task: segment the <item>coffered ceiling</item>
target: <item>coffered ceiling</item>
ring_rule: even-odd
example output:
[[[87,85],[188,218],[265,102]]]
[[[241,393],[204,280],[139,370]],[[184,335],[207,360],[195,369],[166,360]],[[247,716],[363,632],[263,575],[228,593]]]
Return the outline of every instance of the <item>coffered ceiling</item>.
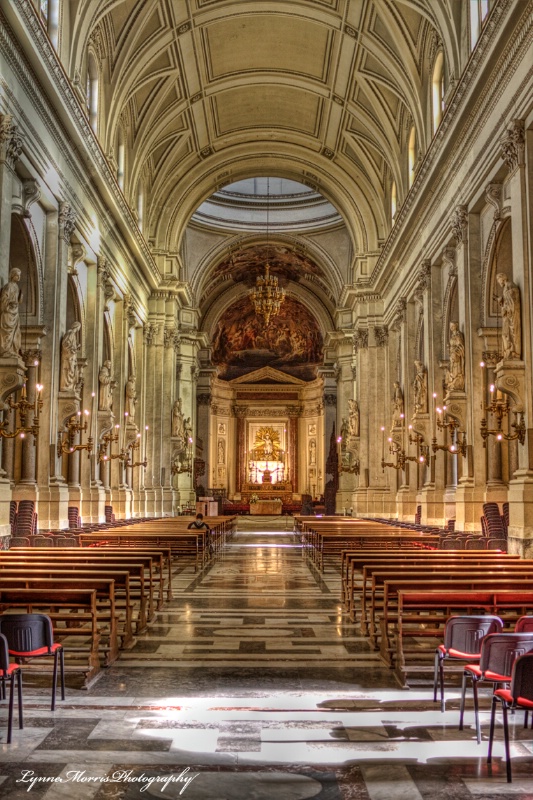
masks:
[[[449,75],[458,75],[460,0],[170,0],[70,0],[70,76],[86,74],[88,48],[93,52],[101,73],[99,136],[106,154],[115,155],[119,125],[127,134],[125,191],[133,203],[139,180],[145,181],[148,202],[144,232],[160,247],[176,250],[186,224],[201,202],[223,185],[254,175],[279,175],[305,183],[328,198],[344,217],[357,252],[374,251],[389,229],[388,188],[394,178],[401,198],[407,192],[407,140],[413,123],[417,128],[418,148],[423,154],[429,141],[429,67],[437,45],[443,45]]]

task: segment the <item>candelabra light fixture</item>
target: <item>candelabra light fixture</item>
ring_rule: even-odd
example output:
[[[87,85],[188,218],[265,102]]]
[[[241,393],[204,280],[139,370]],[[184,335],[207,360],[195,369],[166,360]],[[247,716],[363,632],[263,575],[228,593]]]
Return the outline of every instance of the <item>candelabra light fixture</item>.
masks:
[[[405,449],[400,447],[399,443],[395,442],[392,437],[388,437],[389,448],[389,453],[396,456],[396,462],[386,462],[384,458],[383,443],[382,444],[382,452],[381,467],[384,472],[385,467],[389,467],[398,470],[405,470],[406,462],[411,461],[415,462],[419,460],[416,456],[409,456],[405,451]],[[382,436],[383,438],[384,429],[382,426]]]
[[[484,415],[481,420],[480,431],[483,441],[483,447],[486,447],[486,443],[489,436],[495,436],[497,441],[509,441],[518,440],[520,444],[524,445],[525,441],[526,429],[523,412],[513,412],[515,415],[515,421],[511,423],[510,427],[514,429],[513,433],[508,433],[504,432],[502,427],[503,421],[509,414],[511,410],[508,401],[497,396],[495,387],[492,383],[490,387],[490,403],[482,404]],[[496,428],[488,428],[486,413],[494,414],[496,425]]]
[[[92,452],[93,446],[93,438],[89,436],[86,442],[83,442],[83,433],[87,431],[88,427],[89,410],[84,410],[83,414],[79,410],[76,415],[72,415],[66,424],[66,430],[58,434],[57,452],[58,458],[63,454],[70,454],[76,451],[87,450],[88,458]],[[75,445],[75,439],[78,432],[80,435],[80,442]]]
[[[437,428],[444,431],[448,430],[450,435],[451,440],[450,444],[439,444],[435,435],[432,440],[432,449],[434,453],[440,450],[449,452],[452,454],[459,454],[466,457],[467,448],[466,433],[459,431],[460,423],[453,417],[446,413],[446,405],[436,408],[437,417],[436,422]]]
[[[98,462],[104,462],[116,459],[126,460],[127,455],[123,450],[115,454],[112,451],[112,444],[119,441],[119,435],[120,425],[116,424],[113,429],[110,430],[103,435],[98,454]]]
[[[28,401],[27,394],[26,381],[24,381],[19,401],[15,402],[10,394],[7,401],[9,408],[18,411],[20,424],[15,426],[13,431],[8,430],[9,419],[6,419],[0,423],[0,436],[3,438],[24,438],[27,433],[33,434],[34,438],[33,442],[35,446],[39,430],[39,425],[40,413],[43,405],[42,394],[43,384],[36,384],[36,395],[34,401]],[[32,415],[32,425],[28,424],[30,415]]]
[[[408,436],[408,440],[410,444],[415,444],[417,448],[417,456],[411,459],[425,464],[429,459],[429,445],[425,444],[424,438],[421,434],[414,432],[412,425],[409,425]]]
[[[126,452],[126,459],[124,465],[127,468],[135,468],[140,466],[147,467],[146,451],[145,447],[145,459],[142,461],[133,461],[133,457],[134,452],[140,450],[141,440],[141,433],[137,433],[137,435],[135,439],[127,445]],[[149,430],[147,425],[145,430]]]
[[[264,275],[256,277],[256,286],[250,290],[249,295],[253,305],[255,313],[263,317],[266,325],[268,325],[272,315],[278,314],[281,306],[285,298],[285,290],[278,285],[278,277],[270,275],[270,266],[268,262],[269,240],[269,179],[267,179],[267,200],[266,217],[267,261]]]

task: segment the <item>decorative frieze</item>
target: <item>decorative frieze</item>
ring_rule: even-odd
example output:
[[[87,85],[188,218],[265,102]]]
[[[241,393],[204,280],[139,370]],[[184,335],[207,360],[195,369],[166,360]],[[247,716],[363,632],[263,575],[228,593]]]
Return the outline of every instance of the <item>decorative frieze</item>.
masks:
[[[502,159],[503,159],[510,172],[519,166],[523,166],[525,153],[525,144],[524,121],[519,119],[514,119],[505,134],[500,141]]]
[[[12,115],[7,114],[5,115],[0,115],[0,163],[5,163],[13,170],[16,163],[19,159],[23,149],[22,138],[14,121]]]
[[[287,413],[285,409],[281,408],[273,408],[271,409],[268,408],[264,409],[250,409],[247,415],[249,417],[286,417]]]

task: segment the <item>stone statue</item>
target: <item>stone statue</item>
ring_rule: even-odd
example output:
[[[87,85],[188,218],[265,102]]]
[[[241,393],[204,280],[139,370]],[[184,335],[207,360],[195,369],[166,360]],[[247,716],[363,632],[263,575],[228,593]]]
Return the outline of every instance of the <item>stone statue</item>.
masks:
[[[181,399],[176,399],[173,405],[172,410],[172,437],[185,437],[184,428],[184,418],[181,409]]]
[[[189,417],[185,419],[184,424],[184,436],[187,443],[188,444],[189,444],[189,440],[192,440],[192,427],[191,418]]]
[[[401,426],[404,412],[404,399],[402,390],[398,381],[395,381],[393,385],[394,386],[392,403],[393,401],[392,427]]]
[[[343,416],[340,431],[340,436],[342,440],[344,446],[347,439],[349,435],[349,422],[348,418],[344,417]]]
[[[459,329],[459,323],[451,321],[449,328],[450,332],[449,339],[449,364],[445,380],[447,392],[456,391],[464,391],[465,385],[465,345],[463,333]]]
[[[64,335],[61,344],[60,391],[74,391],[78,388],[79,378],[78,355],[81,346],[78,340],[78,332],[81,328],[81,322],[74,322],[70,329]]]
[[[505,273],[497,273],[496,280],[503,290],[502,296],[499,301],[502,311],[502,333],[503,355],[504,359],[516,360],[521,358],[521,307],[520,290],[518,286],[509,279]]]
[[[315,439],[311,439],[309,443],[309,464],[311,465],[315,465],[316,463],[316,441]]]
[[[224,440],[220,439],[218,441],[218,464],[224,464],[225,462],[225,444]]]
[[[2,288],[0,292],[0,356],[18,356],[21,346],[21,337],[19,311],[19,307],[22,300],[22,294],[19,284],[21,276],[21,272],[17,267],[10,270],[9,280]]]
[[[105,360],[99,371],[99,391],[98,410],[108,411],[111,410],[112,402],[112,392],[116,383],[113,379],[111,373],[112,365],[110,360]]]
[[[357,400],[352,400],[348,400],[349,410],[349,426],[348,431],[350,436],[358,437],[360,434],[360,415],[359,408]]]
[[[414,394],[414,404],[415,414],[428,412],[428,405],[427,372],[423,362],[416,360],[415,365],[416,372],[413,384]]]
[[[129,423],[134,422],[135,418],[136,405],[137,401],[136,381],[136,377],[133,372],[128,379],[125,390],[126,397],[125,410],[127,412]]]

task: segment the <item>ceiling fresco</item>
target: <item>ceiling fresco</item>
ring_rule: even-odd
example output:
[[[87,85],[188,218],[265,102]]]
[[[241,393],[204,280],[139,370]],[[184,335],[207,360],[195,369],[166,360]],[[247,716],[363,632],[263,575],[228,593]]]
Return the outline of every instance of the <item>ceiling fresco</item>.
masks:
[[[268,326],[264,326],[264,320],[256,315],[250,300],[247,296],[226,310],[219,321],[212,342],[212,360],[219,368],[219,378],[230,380],[266,366],[270,366],[300,379],[308,381],[316,379],[316,369],[323,359],[323,340],[316,320],[302,304],[293,298],[286,297],[278,315],[272,317]]]
[[[310,259],[296,252],[290,248],[278,245],[257,245],[233,253],[216,267],[213,276],[214,280],[229,273],[235,282],[243,282],[250,287],[255,285],[257,276],[264,273],[264,267],[268,260],[271,274],[277,276],[281,285],[285,285],[288,281],[298,282],[308,274],[323,280],[324,276],[323,270]]]

